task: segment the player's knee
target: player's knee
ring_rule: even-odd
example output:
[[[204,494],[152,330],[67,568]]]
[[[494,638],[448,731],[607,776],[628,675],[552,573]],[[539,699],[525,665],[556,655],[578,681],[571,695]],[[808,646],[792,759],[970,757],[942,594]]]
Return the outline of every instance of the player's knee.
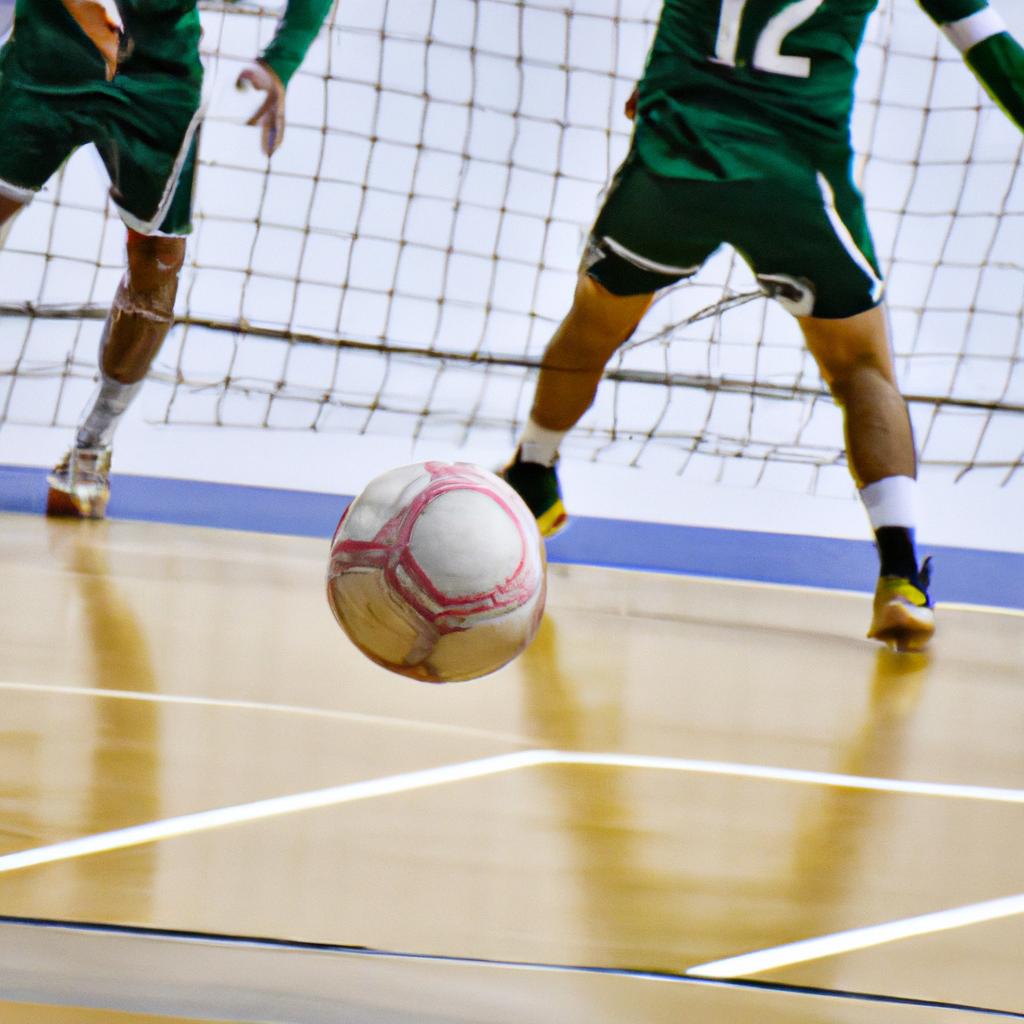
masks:
[[[878,375],[893,384],[895,380],[887,324],[882,307],[876,307],[863,313],[843,319],[798,318],[806,341],[833,393],[845,392],[859,380]]]
[[[136,302],[147,307],[154,313],[169,316],[173,309],[179,275],[184,262],[186,242],[184,238],[176,237],[146,236],[130,231],[128,238],[128,264],[127,287]]]
[[[597,347],[609,347],[614,349],[632,334],[651,302],[652,295],[618,296],[584,273],[579,279],[569,317],[579,329],[579,333]]]
[[[150,236],[129,232],[127,245],[129,269],[141,278],[146,277],[156,278],[177,277],[184,262],[186,243],[184,238],[178,237]]]

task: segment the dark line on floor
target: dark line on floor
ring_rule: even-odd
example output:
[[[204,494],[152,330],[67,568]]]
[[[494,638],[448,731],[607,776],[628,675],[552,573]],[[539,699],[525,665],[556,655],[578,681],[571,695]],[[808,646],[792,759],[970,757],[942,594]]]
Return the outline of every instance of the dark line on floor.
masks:
[[[358,956],[580,974],[608,975],[665,982],[756,990],[811,997],[827,997],[855,1001],[975,1013],[1024,1021],[1024,1013],[962,1003],[749,979],[714,979],[656,970],[544,963],[386,950],[360,946],[309,941],[91,922],[0,915],[0,926],[7,925],[187,942],[211,943]]]

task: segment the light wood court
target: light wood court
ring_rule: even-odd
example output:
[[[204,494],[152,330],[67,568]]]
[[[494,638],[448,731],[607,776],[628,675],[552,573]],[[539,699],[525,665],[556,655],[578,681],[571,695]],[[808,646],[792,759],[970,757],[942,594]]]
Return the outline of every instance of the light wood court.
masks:
[[[2,1018],[5,1024],[39,1024],[44,1021],[48,1024],[181,1024],[181,1022],[165,1016],[141,1015],[122,1013],[115,1011],[45,1005],[4,1002],[2,1006]]]
[[[36,1009],[30,1004],[64,1003],[191,1019],[469,1022],[558,1021],[966,1022],[985,1009],[1024,1014],[1024,617],[1012,612],[940,606],[940,637],[930,657],[893,656],[862,639],[870,608],[865,595],[552,565],[547,617],[536,643],[511,666],[482,681],[435,688],[390,675],[362,658],[334,626],[323,595],[327,542],[130,522],[76,524],[0,515],[0,916],[128,927],[114,933],[3,923],[0,963],[19,966],[0,987],[3,1024],[93,1024],[97,1011]],[[281,940],[300,945],[238,947],[235,937]],[[156,1024],[157,1017],[105,1015],[112,1024]],[[744,954],[774,950],[777,961],[727,963]],[[187,943],[167,931],[221,936],[215,943]],[[789,945],[849,934],[837,947]],[[608,969],[617,973],[528,969],[525,965]],[[904,1003],[842,998],[828,993],[876,995]],[[369,957],[332,947],[361,947],[394,955]],[[262,1017],[242,1010],[262,992]]]

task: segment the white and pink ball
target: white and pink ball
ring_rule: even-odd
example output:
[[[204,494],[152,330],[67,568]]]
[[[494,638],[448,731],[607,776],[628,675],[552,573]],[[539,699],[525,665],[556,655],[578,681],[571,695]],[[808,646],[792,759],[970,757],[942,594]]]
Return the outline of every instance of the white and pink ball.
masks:
[[[346,510],[334,532],[327,578],[327,597],[335,618],[355,645],[372,660],[387,669],[419,680],[438,683],[472,679],[491,673],[515,658],[533,639],[543,614],[546,590],[545,551],[533,515],[516,492],[496,475],[471,464],[428,462],[391,470],[373,480]]]

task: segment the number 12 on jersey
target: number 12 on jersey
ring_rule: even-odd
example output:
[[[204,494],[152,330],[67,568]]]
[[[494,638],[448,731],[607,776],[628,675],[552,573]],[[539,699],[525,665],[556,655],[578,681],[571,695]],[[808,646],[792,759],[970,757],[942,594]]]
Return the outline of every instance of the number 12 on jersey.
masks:
[[[786,37],[812,17],[825,0],[797,0],[788,4],[768,20],[756,40],[751,63],[757,70],[799,78],[809,78],[811,73],[811,60],[806,57],[783,55],[780,51]],[[722,0],[713,62],[732,67],[737,67],[737,55],[742,19],[749,0]]]

